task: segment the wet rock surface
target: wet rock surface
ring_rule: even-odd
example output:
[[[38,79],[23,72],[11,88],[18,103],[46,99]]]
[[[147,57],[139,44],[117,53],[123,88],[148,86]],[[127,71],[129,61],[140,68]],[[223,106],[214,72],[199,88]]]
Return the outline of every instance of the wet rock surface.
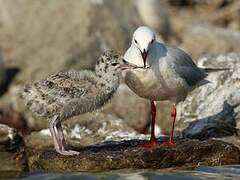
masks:
[[[52,149],[28,149],[29,170],[65,171],[98,171],[127,168],[159,168],[180,167],[182,166],[191,167],[203,165],[213,166],[231,164],[238,164],[240,161],[240,156],[239,149],[231,144],[220,141],[214,140],[201,141],[195,140],[178,140],[175,147],[161,147],[148,149],[146,148],[135,147],[144,141],[132,140],[131,141],[113,142],[107,142],[104,144],[85,147],[78,149],[80,151],[80,155],[76,156],[63,156],[58,154]]]

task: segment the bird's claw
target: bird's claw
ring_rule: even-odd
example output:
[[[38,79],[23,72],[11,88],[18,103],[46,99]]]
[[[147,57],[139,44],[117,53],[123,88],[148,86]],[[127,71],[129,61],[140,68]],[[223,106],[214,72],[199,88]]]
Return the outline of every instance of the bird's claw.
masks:
[[[176,146],[174,142],[172,141],[167,141],[162,143],[161,142],[160,146],[168,146],[173,147],[171,146]]]
[[[78,151],[68,150],[55,150],[62,155],[71,156],[75,155],[79,155],[80,153]]]
[[[150,148],[152,148],[160,146],[160,145],[157,141],[156,139],[151,139],[153,140],[150,140],[147,142],[143,144],[140,144],[139,147]]]

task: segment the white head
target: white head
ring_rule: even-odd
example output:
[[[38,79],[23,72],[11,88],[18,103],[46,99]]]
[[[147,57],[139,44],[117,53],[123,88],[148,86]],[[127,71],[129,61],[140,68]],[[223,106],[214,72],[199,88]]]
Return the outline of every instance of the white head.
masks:
[[[156,37],[155,38],[155,33],[149,28],[145,26],[140,26],[140,27],[136,29],[133,35],[132,44],[133,45],[138,48],[141,54],[143,59],[144,67],[146,67],[146,59],[149,51],[152,46],[152,45],[155,41]]]

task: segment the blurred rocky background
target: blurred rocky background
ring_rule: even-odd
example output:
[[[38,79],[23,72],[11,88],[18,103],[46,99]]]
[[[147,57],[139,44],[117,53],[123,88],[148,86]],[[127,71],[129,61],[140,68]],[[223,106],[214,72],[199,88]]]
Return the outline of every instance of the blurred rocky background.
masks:
[[[43,0],[39,1],[25,0],[0,0],[0,46],[1,50],[0,67],[0,122],[16,129],[22,134],[26,136],[26,141],[33,145],[46,143],[46,139],[38,140],[38,136],[50,134],[43,129],[47,128],[47,120],[34,117],[23,105],[19,96],[24,84],[30,82],[38,80],[49,74],[62,70],[73,69],[93,69],[96,60],[101,52],[107,49],[113,49],[123,54],[130,44],[133,31],[140,25],[150,26],[157,34],[158,38],[171,45],[180,47],[190,54],[196,63],[212,67],[230,67],[230,71],[211,74],[210,79],[213,83],[192,92],[186,101],[178,106],[178,119],[177,130],[181,131],[188,127],[188,131],[184,131],[184,137],[197,137],[191,133],[192,122],[206,118],[198,127],[203,127],[204,122],[210,123],[216,119],[226,122],[229,131],[228,135],[234,135],[237,127],[239,128],[239,101],[240,53],[240,2],[236,0],[124,0],[115,1],[111,0]],[[123,84],[119,89],[112,102],[99,111],[74,118],[65,125],[65,130],[71,142],[83,145],[92,144],[113,138],[126,138],[140,136],[149,132],[150,116],[149,102],[138,97]],[[169,102],[160,102],[157,107],[158,133],[168,133],[170,128]],[[222,132],[219,123],[214,122],[210,133],[205,138],[213,137]],[[224,110],[224,107],[228,107],[226,115],[222,113],[216,118],[211,118]],[[206,129],[202,129],[201,133],[206,133]],[[224,106],[225,101],[230,107]],[[29,135],[31,131],[41,131],[32,133]],[[51,138],[47,138],[51,144]],[[221,130],[215,132],[216,128]]]

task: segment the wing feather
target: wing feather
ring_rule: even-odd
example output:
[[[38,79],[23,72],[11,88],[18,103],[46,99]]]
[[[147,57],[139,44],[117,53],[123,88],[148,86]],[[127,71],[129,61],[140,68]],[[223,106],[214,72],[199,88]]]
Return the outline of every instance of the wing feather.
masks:
[[[207,74],[199,68],[198,68],[189,55],[183,51],[181,49],[168,47],[169,54],[171,54],[171,58],[173,65],[173,67],[175,70],[180,76],[182,78],[186,81],[188,85],[192,86],[196,85],[201,81],[207,76]]]

